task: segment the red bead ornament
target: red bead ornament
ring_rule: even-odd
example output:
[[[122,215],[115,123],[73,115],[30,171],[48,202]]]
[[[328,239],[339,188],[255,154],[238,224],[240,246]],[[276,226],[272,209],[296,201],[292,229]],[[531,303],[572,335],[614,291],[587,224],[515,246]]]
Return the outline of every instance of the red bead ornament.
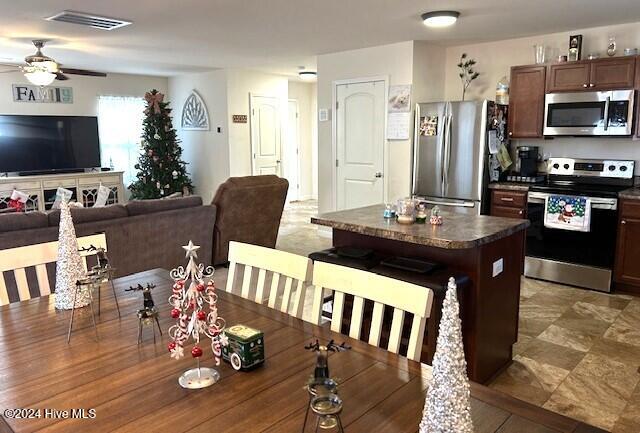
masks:
[[[168,343],[168,349],[170,352],[174,350],[176,347],[176,343],[172,341]]]
[[[207,315],[206,314],[204,311],[198,311],[197,314],[197,318],[200,320],[205,320]]]
[[[191,351],[192,357],[196,358],[201,357],[203,353],[202,349],[198,346],[194,346]]]
[[[177,319],[180,315],[180,310],[176,308],[175,308],[171,310],[171,314],[170,312],[172,318]]]
[[[201,283],[197,285],[196,288],[197,291],[201,292],[205,290],[205,288],[204,284]]]

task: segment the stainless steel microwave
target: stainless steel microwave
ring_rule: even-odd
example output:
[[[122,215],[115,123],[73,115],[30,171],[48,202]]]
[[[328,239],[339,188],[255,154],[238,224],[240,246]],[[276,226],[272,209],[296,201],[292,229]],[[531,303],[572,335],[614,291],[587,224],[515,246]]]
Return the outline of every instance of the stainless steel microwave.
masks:
[[[615,90],[611,91],[564,93],[547,93],[545,99],[544,136],[560,136],[564,135],[573,136],[623,136],[632,134],[632,129],[634,110],[634,90]]]

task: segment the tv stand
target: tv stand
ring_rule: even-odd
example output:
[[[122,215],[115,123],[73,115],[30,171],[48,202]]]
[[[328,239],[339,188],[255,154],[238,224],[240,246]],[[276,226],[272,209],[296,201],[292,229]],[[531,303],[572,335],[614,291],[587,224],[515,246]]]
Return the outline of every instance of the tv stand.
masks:
[[[61,187],[75,191],[74,198],[86,207],[91,207],[95,202],[99,186],[103,185],[111,190],[106,204],[124,203],[126,199],[123,181],[123,172],[113,171],[97,172],[63,173],[37,175],[0,177],[0,210],[8,207],[8,203],[14,189],[28,194],[29,198],[25,206],[25,212],[42,211],[51,209],[57,188]]]

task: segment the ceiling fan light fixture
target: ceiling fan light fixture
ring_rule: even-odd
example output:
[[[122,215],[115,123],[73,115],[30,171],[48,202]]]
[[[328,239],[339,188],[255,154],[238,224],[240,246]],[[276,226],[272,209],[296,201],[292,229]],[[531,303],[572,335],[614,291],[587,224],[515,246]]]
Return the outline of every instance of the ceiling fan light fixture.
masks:
[[[461,13],[457,11],[433,11],[422,14],[421,17],[425,26],[437,28],[446,27],[450,26],[456,23],[457,20]]]
[[[310,71],[302,70],[298,72],[299,78],[304,81],[311,81],[315,80],[317,76],[317,72],[313,71]]]
[[[24,75],[30,83],[39,86],[46,86],[51,84],[56,78],[56,74],[45,70],[39,69],[27,71],[24,74]]]

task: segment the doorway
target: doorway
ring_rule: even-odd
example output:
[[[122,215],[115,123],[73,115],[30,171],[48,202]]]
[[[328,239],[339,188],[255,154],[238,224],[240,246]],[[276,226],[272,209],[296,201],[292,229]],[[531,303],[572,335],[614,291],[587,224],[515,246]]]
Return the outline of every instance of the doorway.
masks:
[[[334,83],[335,111],[334,133],[335,151],[335,187],[334,194],[337,210],[349,209],[385,202],[384,166],[387,81],[383,78],[378,79],[340,81]]]
[[[250,110],[251,114],[250,119],[252,158],[252,174],[257,175],[274,174],[281,177],[281,135],[280,102],[278,98],[274,97],[250,94]]]

